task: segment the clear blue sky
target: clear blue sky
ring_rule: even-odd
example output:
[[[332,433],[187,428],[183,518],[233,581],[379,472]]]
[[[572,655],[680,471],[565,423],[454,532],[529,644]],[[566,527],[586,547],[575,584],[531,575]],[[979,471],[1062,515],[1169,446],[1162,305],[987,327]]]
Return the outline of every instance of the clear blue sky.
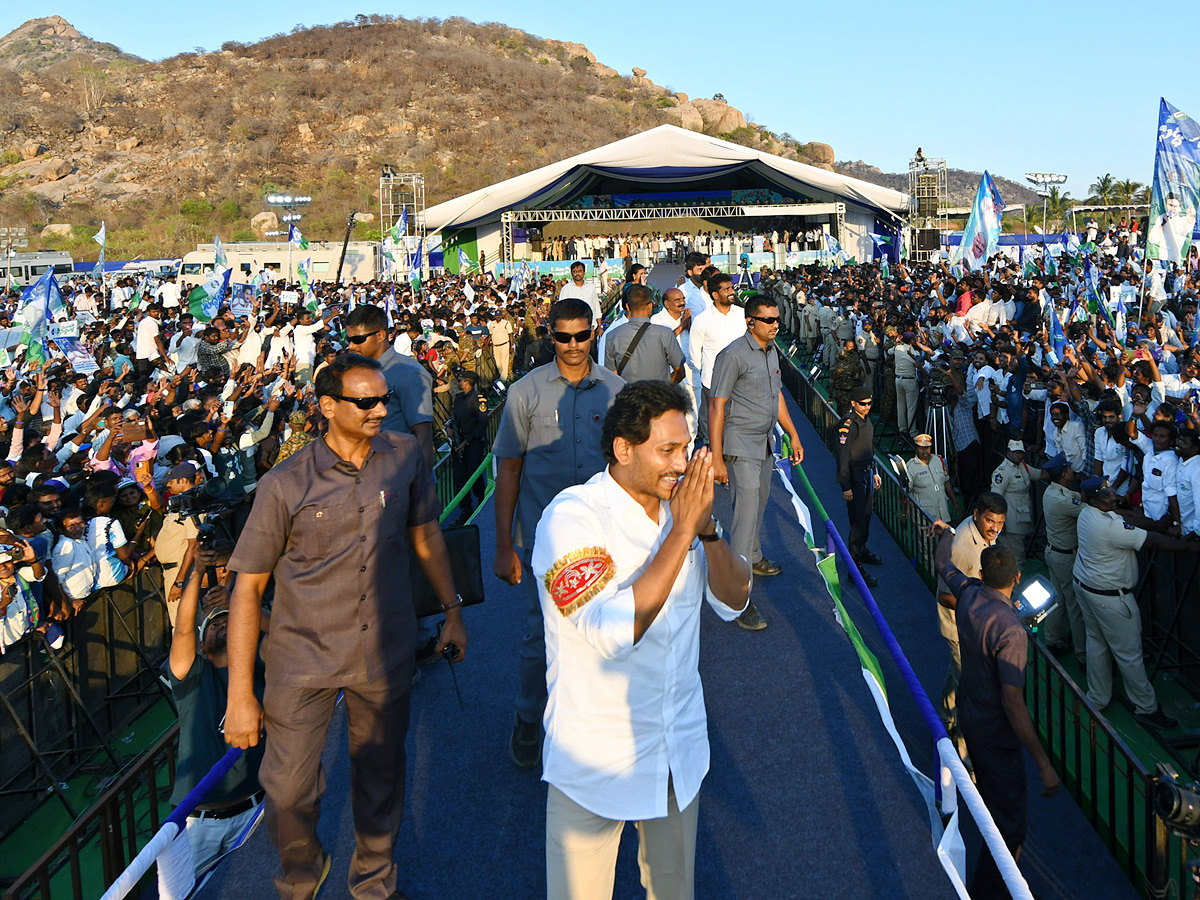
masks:
[[[683,3],[610,0],[601,4],[456,0],[443,4],[344,2],[229,0],[166,4],[136,0],[102,3],[65,0],[54,4],[6,4],[0,14],[0,34],[35,16],[61,14],[87,36],[153,60],[200,46],[213,51],[228,39],[249,42],[299,25],[326,24],[373,12],[415,17],[460,15],[476,21],[499,21],[546,38],[584,42],[602,62],[625,73],[640,65],[656,83],[702,98],[720,92],[755,121],[779,133],[831,143],[839,160],[863,159],[887,171],[902,171],[919,144],[929,156],[945,156],[952,167],[990,171],[1021,181],[1026,170],[1068,174],[1067,191],[1079,199],[1099,174],[1150,181],[1159,96],[1200,119],[1200,87],[1185,37],[1195,19],[1195,5],[1169,0],[1151,5],[1103,0],[1089,4],[1015,1],[1004,5],[936,2],[745,4],[697,0]],[[1147,63],[1147,49],[1165,47],[1169,64]],[[603,134],[580,144],[602,143]]]

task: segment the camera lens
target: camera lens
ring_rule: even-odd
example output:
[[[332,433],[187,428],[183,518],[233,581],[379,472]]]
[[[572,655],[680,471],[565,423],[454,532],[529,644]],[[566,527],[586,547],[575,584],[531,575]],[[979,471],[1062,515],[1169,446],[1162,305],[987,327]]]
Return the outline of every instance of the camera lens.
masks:
[[[1173,780],[1161,779],[1156,783],[1154,790],[1154,803],[1156,814],[1171,824],[1187,827],[1200,826],[1200,795],[1195,790],[1180,785]]]

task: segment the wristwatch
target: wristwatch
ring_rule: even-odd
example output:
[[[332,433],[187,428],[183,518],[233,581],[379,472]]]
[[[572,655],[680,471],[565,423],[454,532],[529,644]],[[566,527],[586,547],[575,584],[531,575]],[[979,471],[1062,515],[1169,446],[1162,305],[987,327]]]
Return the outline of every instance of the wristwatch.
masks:
[[[710,522],[714,528],[710,533],[698,532],[696,537],[703,542],[714,542],[720,540],[720,535],[717,529],[717,523],[715,519],[710,517]]]
[[[176,581],[172,583],[174,587],[180,588],[184,587],[185,583],[184,581]]]

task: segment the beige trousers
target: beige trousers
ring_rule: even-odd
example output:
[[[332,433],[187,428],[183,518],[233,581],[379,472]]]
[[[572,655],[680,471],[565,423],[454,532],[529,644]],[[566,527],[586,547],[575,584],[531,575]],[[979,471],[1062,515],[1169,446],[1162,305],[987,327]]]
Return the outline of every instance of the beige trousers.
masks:
[[[546,827],[547,900],[613,900],[616,858],[625,822],[600,817],[582,807],[552,785],[548,789]],[[636,822],[639,838],[638,861],[648,900],[693,900],[696,838],[698,817],[698,796],[682,812],[678,807],[673,788],[669,787],[667,817]]]

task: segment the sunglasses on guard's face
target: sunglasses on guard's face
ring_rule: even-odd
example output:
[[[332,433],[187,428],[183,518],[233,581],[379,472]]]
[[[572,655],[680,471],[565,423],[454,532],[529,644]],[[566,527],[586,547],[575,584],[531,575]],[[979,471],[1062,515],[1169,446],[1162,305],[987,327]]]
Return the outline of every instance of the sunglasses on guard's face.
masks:
[[[749,316],[749,318],[767,325],[779,324],[779,316]]]
[[[337,400],[347,402],[353,404],[361,410],[366,411],[371,410],[381,403],[386,407],[393,395],[393,391],[389,391],[383,395],[368,397],[353,397],[336,394],[329,395]]]
[[[573,340],[578,343],[583,343],[590,339],[592,333],[591,328],[577,332],[552,331],[553,338],[557,343],[568,344]]]
[[[374,335],[379,334],[378,328],[377,330],[358,335],[347,335],[347,341],[352,344],[357,345],[364,342]]]

